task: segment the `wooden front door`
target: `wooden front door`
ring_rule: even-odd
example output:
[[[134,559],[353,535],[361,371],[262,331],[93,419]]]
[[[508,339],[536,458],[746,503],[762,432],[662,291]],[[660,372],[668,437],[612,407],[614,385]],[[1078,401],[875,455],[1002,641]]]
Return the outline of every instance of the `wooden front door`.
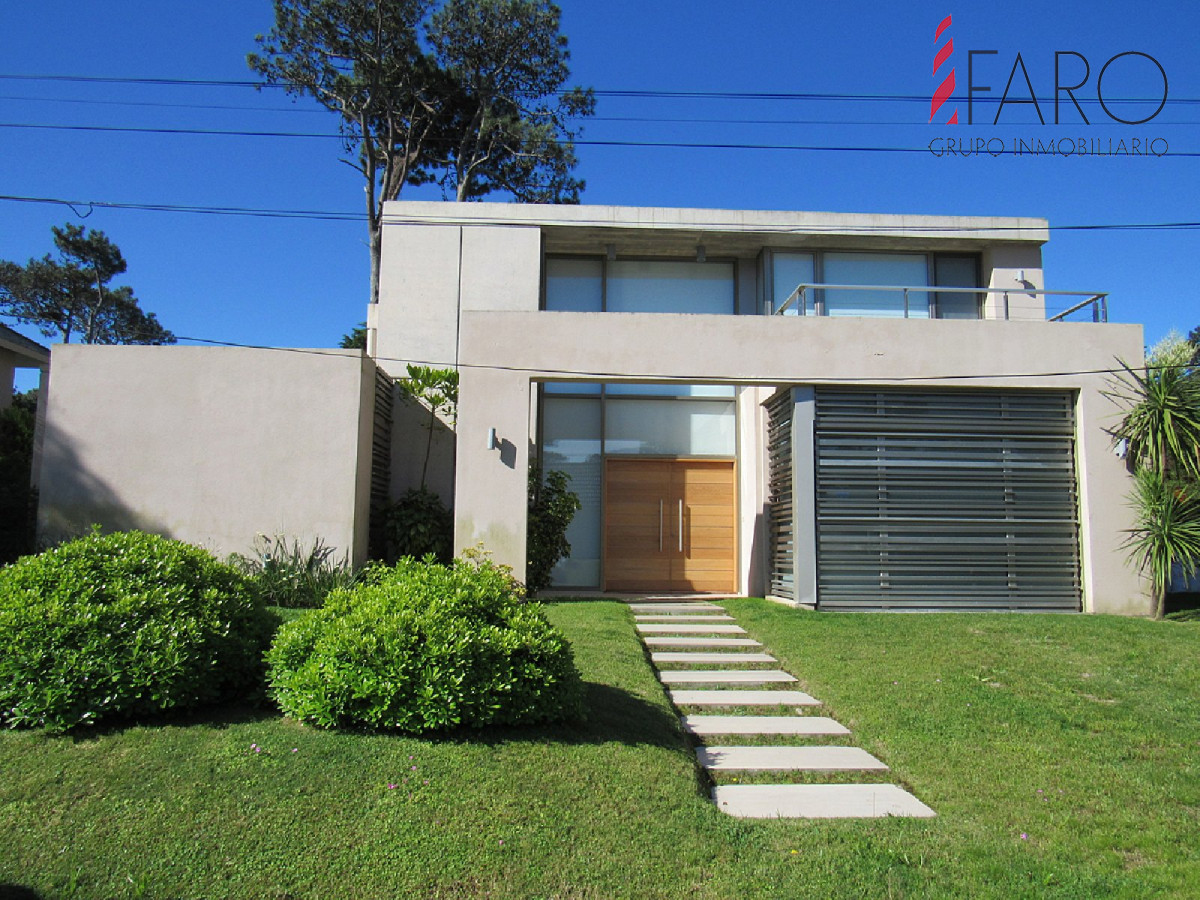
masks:
[[[671,591],[736,592],[736,549],[735,470],[733,461],[609,458],[606,463],[605,496],[605,589],[617,591]]]

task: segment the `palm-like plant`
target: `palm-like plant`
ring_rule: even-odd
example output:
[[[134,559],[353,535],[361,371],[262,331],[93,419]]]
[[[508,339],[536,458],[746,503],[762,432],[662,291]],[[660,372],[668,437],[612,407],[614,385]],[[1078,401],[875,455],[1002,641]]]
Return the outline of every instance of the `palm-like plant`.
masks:
[[[1131,558],[1150,578],[1155,617],[1160,618],[1164,615],[1165,597],[1175,566],[1179,565],[1185,578],[1192,578],[1200,564],[1200,490],[1197,485],[1167,481],[1154,471],[1143,469],[1137,473],[1132,501],[1137,513],[1137,521],[1125,545],[1131,550]]]
[[[1115,441],[1126,441],[1129,460],[1137,478],[1132,500],[1138,519],[1126,542],[1132,560],[1150,577],[1155,616],[1162,618],[1166,592],[1176,565],[1190,578],[1200,563],[1200,374],[1191,364],[1195,348],[1174,332],[1148,352],[1145,371],[1138,371],[1125,364],[1108,396],[1125,409],[1122,421],[1111,433]]]

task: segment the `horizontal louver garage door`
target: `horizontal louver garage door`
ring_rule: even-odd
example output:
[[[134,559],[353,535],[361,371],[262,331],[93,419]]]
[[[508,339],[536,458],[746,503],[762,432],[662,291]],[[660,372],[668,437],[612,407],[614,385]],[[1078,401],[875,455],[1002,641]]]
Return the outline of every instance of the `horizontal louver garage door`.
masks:
[[[771,570],[770,595],[791,600],[796,600],[795,569],[795,533],[796,519],[794,505],[792,427],[794,411],[794,404],[791,391],[782,391],[770,399],[766,405],[768,416],[768,498]]]
[[[902,392],[829,389],[816,392],[816,444],[818,595],[821,608],[1080,609],[1073,396],[1062,392]]]

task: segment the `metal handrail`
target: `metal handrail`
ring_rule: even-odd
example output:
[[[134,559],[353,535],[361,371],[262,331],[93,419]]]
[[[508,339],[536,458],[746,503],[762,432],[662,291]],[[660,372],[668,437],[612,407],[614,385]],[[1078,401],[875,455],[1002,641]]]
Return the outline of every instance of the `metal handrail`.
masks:
[[[807,293],[809,289],[824,290],[890,291],[903,293],[904,317],[909,318],[909,293],[930,293],[1002,294],[1003,300],[1004,320],[1010,319],[1010,294],[1030,296],[1074,296],[1087,298],[1066,310],[1049,317],[1045,321],[1063,321],[1066,316],[1090,306],[1093,311],[1093,322],[1104,323],[1108,322],[1107,293],[1084,291],[1057,291],[1027,288],[1014,289],[1006,288],[973,288],[926,285],[920,286],[860,285],[801,283],[777,309],[772,310],[772,315],[781,315],[795,304],[801,315],[808,315]]]

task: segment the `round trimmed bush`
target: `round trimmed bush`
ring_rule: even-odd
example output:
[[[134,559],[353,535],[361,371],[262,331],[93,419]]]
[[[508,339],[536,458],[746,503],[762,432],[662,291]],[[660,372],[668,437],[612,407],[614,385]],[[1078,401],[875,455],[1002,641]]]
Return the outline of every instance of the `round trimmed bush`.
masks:
[[[139,531],[81,538],[0,569],[0,720],[11,727],[44,725],[61,730],[109,719],[193,708],[261,685],[264,652],[274,626],[272,617],[250,591],[243,576],[198,547]]]
[[[330,593],[325,606],[281,627],[268,656],[270,690],[284,712],[298,720],[325,728],[358,726],[414,733],[457,727],[548,722],[579,716],[582,706],[582,684],[567,640],[549,624],[540,606],[526,601],[504,567],[455,559],[449,566],[403,558],[371,584]]]

